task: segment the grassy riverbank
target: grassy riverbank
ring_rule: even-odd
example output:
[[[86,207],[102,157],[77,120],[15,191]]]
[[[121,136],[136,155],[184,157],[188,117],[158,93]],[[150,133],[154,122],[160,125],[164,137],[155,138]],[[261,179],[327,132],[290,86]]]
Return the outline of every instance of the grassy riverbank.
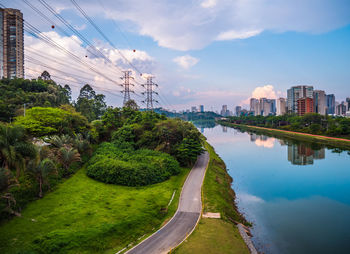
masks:
[[[54,192],[47,194],[44,198],[31,203],[22,213],[22,217],[15,218],[0,225],[0,253],[114,253],[134,242],[140,237],[149,234],[161,226],[163,222],[174,214],[177,208],[178,201],[182,186],[188,174],[189,169],[183,169],[178,176],[174,176],[164,182],[144,187],[129,187],[105,184],[94,180],[86,176],[84,167],[68,180],[58,186]],[[166,208],[175,189],[176,195],[166,213]]]
[[[202,188],[203,206],[203,212],[220,212],[222,219],[201,218],[200,222],[195,230],[184,243],[179,246],[175,251],[176,254],[189,253],[249,253],[248,249],[240,235],[236,226],[232,221],[237,221],[244,224],[248,224],[238,211],[235,205],[235,194],[231,187],[232,179],[227,173],[225,164],[210,145],[206,143],[206,148],[210,155],[210,160]]]
[[[317,135],[313,135],[305,133],[292,132],[278,129],[265,128],[261,127],[230,123],[225,121],[218,121],[218,123],[225,126],[238,128],[244,131],[253,131],[278,137],[292,138],[301,141],[318,143],[319,144],[327,145],[331,147],[337,147],[345,149],[350,149],[350,140],[348,141],[325,136]]]

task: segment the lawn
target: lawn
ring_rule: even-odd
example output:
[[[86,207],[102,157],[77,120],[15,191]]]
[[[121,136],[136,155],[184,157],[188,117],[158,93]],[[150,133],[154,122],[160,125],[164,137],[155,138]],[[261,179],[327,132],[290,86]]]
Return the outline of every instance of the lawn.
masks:
[[[56,190],[46,195],[43,199],[32,202],[22,212],[22,216],[13,219],[0,225],[0,253],[114,253],[122,249],[131,243],[135,243],[140,237],[144,237],[160,227],[163,222],[175,213],[181,188],[189,170],[184,168],[178,176],[174,176],[165,182],[143,187],[129,187],[105,184],[86,177],[84,167],[69,179],[59,185]],[[175,197],[167,212],[166,208],[172,195],[176,189]]]
[[[203,212],[219,212],[223,219],[214,219],[202,218],[194,231],[185,242],[180,245],[175,251],[174,253],[180,254],[185,253],[242,253],[249,253],[248,249],[240,235],[236,226],[232,221],[236,221],[248,225],[250,225],[237,210],[235,203],[235,194],[231,187],[232,179],[227,173],[225,164],[210,145],[206,143],[206,149],[209,151],[210,159],[204,182],[202,189],[203,207]]]
[[[237,228],[231,223],[220,219],[216,219],[202,218],[198,225],[196,229],[191,235],[174,253],[179,254],[200,254],[204,253],[209,254],[215,254],[219,253],[228,254],[249,254],[249,251],[241,237],[239,233]]]

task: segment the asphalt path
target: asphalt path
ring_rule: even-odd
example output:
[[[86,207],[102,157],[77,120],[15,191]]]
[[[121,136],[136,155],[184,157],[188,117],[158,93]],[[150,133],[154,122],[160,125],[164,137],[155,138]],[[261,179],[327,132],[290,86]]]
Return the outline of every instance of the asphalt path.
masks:
[[[167,253],[172,249],[179,245],[194,229],[200,217],[202,207],[201,200],[201,189],[207,165],[209,161],[209,156],[207,151],[198,157],[197,161],[187,177],[181,192],[178,209],[170,221],[163,227],[155,233],[127,252],[129,254],[156,254]]]

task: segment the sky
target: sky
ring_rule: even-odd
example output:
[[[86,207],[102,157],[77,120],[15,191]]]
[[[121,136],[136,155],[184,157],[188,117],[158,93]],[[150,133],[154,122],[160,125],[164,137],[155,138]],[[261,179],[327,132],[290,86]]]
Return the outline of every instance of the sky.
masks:
[[[54,80],[62,84],[68,83],[72,88],[75,98],[83,84],[89,83],[100,93],[105,94],[108,105],[121,106],[123,101],[120,83],[121,70],[131,70],[135,78],[135,94],[130,95],[142,106],[143,83],[148,75],[154,76],[154,82],[158,84],[158,105],[171,110],[180,110],[203,104],[206,110],[219,110],[224,103],[232,110],[237,105],[248,107],[249,97],[266,97],[271,98],[286,97],[286,90],[294,85],[313,85],[314,89],[325,90],[327,94],[335,94],[337,101],[341,101],[350,96],[350,0],[161,0],[74,0],[103,32],[108,40],[99,34],[76,8],[71,0],[52,1],[46,0],[48,4],[105,56],[93,54],[86,42],[76,36],[37,0],[26,0],[50,19],[43,19],[40,15],[27,5],[25,0],[0,0],[4,6],[22,10],[26,22],[35,27],[43,34],[74,54],[84,62],[80,63],[30,34],[25,32],[25,71],[28,78],[37,77],[44,70],[48,70]],[[88,66],[92,67],[103,75],[95,73]]]

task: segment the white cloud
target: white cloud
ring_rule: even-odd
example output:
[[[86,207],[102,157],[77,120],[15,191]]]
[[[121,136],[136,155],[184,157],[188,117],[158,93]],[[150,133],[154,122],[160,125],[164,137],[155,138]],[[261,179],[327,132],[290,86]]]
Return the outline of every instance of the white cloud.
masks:
[[[263,31],[261,30],[241,31],[229,30],[229,31],[224,32],[220,33],[216,39],[217,40],[229,40],[240,39],[244,39],[255,36],[261,33]]]
[[[274,90],[274,87],[271,85],[267,85],[260,87],[256,87],[252,93],[252,98],[258,98],[258,99],[262,98],[275,99],[277,98],[276,93]]]
[[[273,138],[269,138],[266,140],[257,139],[255,142],[255,145],[260,146],[258,147],[272,148],[274,147],[275,139]]]
[[[264,203],[265,201],[261,198],[257,196],[247,193],[243,193],[239,192],[238,194],[237,192],[237,199],[238,197],[239,201],[249,203]]]
[[[142,1],[136,0],[122,1],[106,0],[104,5],[109,7],[107,11],[101,9],[91,0],[86,0],[83,7],[92,15],[101,16],[101,12],[107,18],[130,23],[130,31],[153,38],[160,46],[183,51],[203,48],[216,40],[242,39],[257,35],[263,31],[281,32],[290,31],[316,33],[323,33],[350,24],[350,6],[347,0],[237,0],[224,0],[220,1],[210,0],[201,1],[200,6],[191,1],[185,0],[173,1],[169,0],[159,1]]]
[[[195,65],[199,62],[199,59],[191,56],[189,55],[183,55],[185,56],[180,56],[173,59],[173,61],[181,67],[185,69],[189,69]]]
[[[216,6],[217,2],[216,0],[204,0],[200,5],[202,6],[200,7],[207,8],[211,8],[215,6]]]
[[[77,92],[85,83],[91,84],[94,89],[110,98],[109,104],[117,105],[121,103],[120,93],[121,87],[117,84],[122,82],[119,78],[122,74],[120,70],[131,69],[126,60],[119,54],[117,50],[106,44],[99,42],[95,42],[97,48],[107,56],[111,61],[111,63],[101,57],[97,57],[92,54],[85,48],[80,40],[74,36],[70,37],[61,36],[53,31],[42,33],[81,59],[84,63],[79,63],[72,58],[50,46],[38,39],[30,36],[25,36],[26,54],[25,72],[27,77],[32,78],[37,78],[45,69],[49,72],[54,80],[61,84],[67,84],[71,85],[73,91]],[[152,72],[154,65],[154,60],[145,51],[120,49],[120,51],[125,57],[130,62],[143,72]],[[139,83],[144,82],[144,79],[134,73],[135,78]],[[94,72],[87,66],[89,66],[101,73],[101,75]],[[134,88],[140,90],[140,86]],[[69,73],[69,75],[63,73]]]

